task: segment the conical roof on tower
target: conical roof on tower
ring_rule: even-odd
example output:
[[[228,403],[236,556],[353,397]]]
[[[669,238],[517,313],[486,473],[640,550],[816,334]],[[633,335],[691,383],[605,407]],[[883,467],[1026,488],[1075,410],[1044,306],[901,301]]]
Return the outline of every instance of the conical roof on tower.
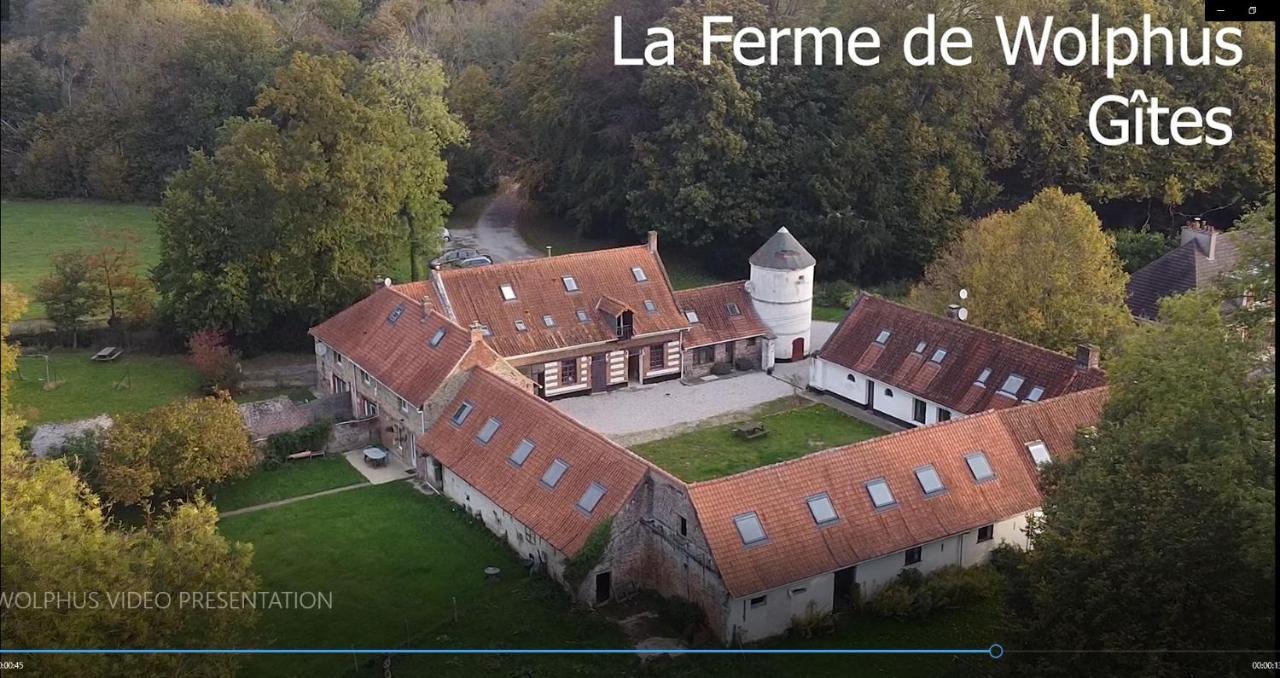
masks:
[[[782,227],[748,259],[751,265],[780,270],[797,270],[815,266],[816,260],[785,227]]]

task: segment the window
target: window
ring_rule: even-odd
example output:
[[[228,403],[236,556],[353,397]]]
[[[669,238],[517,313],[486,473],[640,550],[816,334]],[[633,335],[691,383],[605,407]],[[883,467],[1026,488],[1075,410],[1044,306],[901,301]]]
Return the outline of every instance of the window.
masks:
[[[463,424],[475,407],[472,403],[464,401],[455,412],[451,419],[452,423],[459,426]]]
[[[851,374],[847,374],[846,377],[847,380],[852,383],[856,383],[856,379],[855,375]]]
[[[715,350],[714,346],[695,348],[693,352],[694,365],[703,365],[713,363],[715,360]]]
[[[980,452],[976,452],[965,457],[966,461],[975,481],[980,482],[991,479],[995,475],[984,453]]]
[[[378,408],[377,404],[370,400],[362,398],[362,403],[365,416],[372,417],[378,415]]]
[[[1025,399],[1026,401],[1033,402],[1039,401],[1044,396],[1045,388],[1041,386],[1034,386]]]
[[[648,280],[647,276],[643,269],[639,267],[634,267],[631,269],[634,279],[638,282],[644,282]]]
[[[578,284],[573,276],[563,276],[562,281],[565,288],[566,292],[575,292],[579,290]]]
[[[922,340],[915,346],[914,352],[919,354],[923,354],[926,348],[927,342]]]
[[[576,358],[560,362],[560,383],[564,385],[569,385],[578,383],[578,367]]]
[[[546,313],[543,317],[544,326],[549,327],[555,327],[555,322],[552,316]]]
[[[977,542],[982,543],[980,542],[990,541],[993,539],[994,527],[993,525],[986,525],[978,529],[977,536]]]
[[[885,329],[880,331],[875,340],[876,344],[883,346],[887,343],[888,340],[891,336],[891,332],[887,329]]]
[[[922,424],[926,422],[927,408],[927,402],[917,398],[913,400],[913,419],[914,421]]]
[[[915,474],[923,492],[927,495],[932,495],[945,489],[939,475],[933,466],[929,465],[916,469]]]
[[[660,344],[649,346],[649,366],[651,370],[661,369],[666,366],[665,346]]]
[[[335,364],[340,365],[344,364],[344,359],[342,355],[338,353],[334,352],[334,358]]]
[[[679,532],[681,536],[687,536],[688,531],[688,527],[687,520],[684,516],[678,516],[679,520]]]
[[[606,489],[598,483],[592,482],[577,503],[578,508],[588,513],[591,513],[606,493]]]
[[[514,321],[516,329],[520,332],[526,332],[528,328],[523,319],[518,319]]]
[[[438,347],[443,340],[446,334],[446,330],[444,328],[440,328],[434,333],[429,342],[430,347]]]
[[[817,525],[823,525],[831,523],[837,520],[838,518],[833,505],[828,495],[824,493],[819,495],[808,498],[807,502],[811,515]]]
[[[657,311],[656,303],[651,299],[647,299],[643,301],[645,309],[650,313],[653,313]]]
[[[944,360],[947,355],[946,349],[938,348],[940,349],[936,349],[930,359],[931,362],[939,364]]]
[[[866,483],[866,488],[873,504],[877,508],[883,508],[891,506],[895,504],[895,500],[889,487],[885,479],[881,478]]]
[[[372,385],[372,378],[370,374],[366,371],[362,369],[358,370],[361,381],[364,385]]]
[[[1011,397],[1016,398],[1018,392],[1026,381],[1023,377],[1015,373],[1011,373],[1007,378],[997,393]]]
[[[399,410],[403,413],[408,413],[410,409],[409,403],[402,398],[397,398]]]
[[[789,596],[794,597],[800,595],[802,595],[807,592],[807,586],[801,586],[789,589]]]
[[[736,517],[733,519],[738,532],[744,545],[751,545],[765,541],[766,536],[761,523],[758,517],[755,513],[747,513]]]
[[[548,487],[554,488],[561,479],[568,468],[567,463],[562,460],[557,458],[551,464],[541,478],[541,482]]]
[[[985,387],[987,381],[992,371],[991,368],[984,368],[981,372],[978,377],[975,381],[975,384],[979,386]]]
[[[579,322],[586,323],[589,319],[588,315],[586,311],[579,308],[576,312],[576,316]]]
[[[736,302],[730,302],[726,304],[726,308],[728,315],[734,317],[742,315],[741,309]]]
[[[477,439],[484,444],[489,443],[500,427],[502,422],[491,416],[484,424],[477,435]]]
[[[950,421],[952,417],[951,411],[943,408],[938,408],[937,417],[938,421],[941,422]]]
[[[1034,462],[1039,466],[1049,463],[1051,459],[1047,446],[1043,441],[1038,440],[1026,443],[1026,447]]]
[[[911,565],[920,563],[922,559],[922,551],[921,547],[916,547],[905,550],[904,565]]]
[[[699,318],[695,310],[686,310],[684,314],[688,322],[692,324],[696,324],[699,323]]]
[[[387,319],[387,324],[394,325],[398,319],[402,316],[404,309],[403,305],[399,305],[391,311]]]
[[[762,596],[754,597],[750,599],[749,604],[752,609],[757,608],[765,606],[767,603],[767,596]]]
[[[350,391],[350,386],[345,380],[335,375],[333,377],[333,393],[346,393]]]
[[[510,283],[504,283],[500,285],[500,291],[504,301],[516,300],[516,294],[513,287]]]
[[[518,467],[522,467],[531,454],[535,447],[533,443],[526,439],[522,439],[516,447],[509,458],[510,461]]]
[[[884,396],[892,398],[894,394],[893,390],[889,388],[885,388],[884,391]]]

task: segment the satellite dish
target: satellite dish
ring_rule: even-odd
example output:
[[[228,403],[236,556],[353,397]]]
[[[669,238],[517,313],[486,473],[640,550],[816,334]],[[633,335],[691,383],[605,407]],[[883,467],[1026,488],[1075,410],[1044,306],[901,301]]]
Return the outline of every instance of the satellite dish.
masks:
[[[963,321],[967,320],[968,316],[968,309],[963,307],[958,310],[957,315],[958,319]]]
[[[325,344],[321,342],[317,342],[314,349],[317,356],[324,356],[327,352],[327,348]]]
[[[968,290],[962,287],[959,291],[958,295],[961,300],[966,300],[969,295]]]
[[[385,278],[384,277],[383,283],[384,287],[391,287],[392,285],[392,279],[389,277]]]

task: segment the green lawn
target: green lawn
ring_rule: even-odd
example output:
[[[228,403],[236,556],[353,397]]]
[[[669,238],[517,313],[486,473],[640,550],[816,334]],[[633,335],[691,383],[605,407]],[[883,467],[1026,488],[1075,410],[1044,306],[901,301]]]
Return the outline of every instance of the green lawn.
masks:
[[[346,486],[368,482],[341,454],[324,458],[287,462],[279,468],[268,470],[256,470],[248,477],[233,481],[212,491],[213,500],[219,511],[228,511]]]
[[[30,352],[24,354],[18,361],[19,370],[14,381],[13,399],[23,417],[31,424],[82,419],[104,413],[111,414],[146,410],[182,397],[198,394],[200,379],[185,363],[181,356],[158,356],[127,353],[113,362],[97,363],[90,360],[91,351],[57,350],[49,354],[49,371],[57,387],[46,391],[46,361]]]
[[[147,205],[65,200],[47,201],[6,200],[0,202],[0,279],[15,284],[18,290],[30,295],[36,282],[49,272],[49,255],[69,249],[87,249],[94,245],[93,233],[95,225],[114,230],[133,229],[142,239],[139,256],[148,268],[158,262],[159,246],[154,216],[155,207]],[[45,314],[42,305],[32,302],[24,318],[40,318]]]
[[[229,538],[254,544],[254,564],[266,591],[318,591],[332,593],[333,610],[268,610],[261,613],[260,647],[392,647],[407,643],[420,647],[617,647],[622,641],[618,629],[591,614],[571,612],[563,594],[541,578],[528,579],[513,552],[446,499],[423,495],[406,482],[393,482],[222,519],[220,529]],[[350,655],[256,656],[248,660],[241,676],[337,676],[355,665]],[[428,675],[474,676],[500,667],[499,676],[518,675],[509,670],[524,665],[523,659],[449,658],[432,658]],[[583,675],[592,658],[550,657],[538,664],[547,668],[546,676]],[[486,582],[482,570],[490,565],[502,569],[497,582]]]
[[[815,305],[812,310],[812,319],[820,321],[839,322],[843,319],[848,311],[848,309],[839,307],[828,307]]]
[[[632,450],[688,482],[711,479],[801,456],[819,450],[869,439],[884,434],[880,430],[825,405],[813,404],[761,417],[749,416],[743,418],[763,421],[768,431],[766,436],[752,440],[742,440],[733,433],[734,424],[715,426],[636,446]]]

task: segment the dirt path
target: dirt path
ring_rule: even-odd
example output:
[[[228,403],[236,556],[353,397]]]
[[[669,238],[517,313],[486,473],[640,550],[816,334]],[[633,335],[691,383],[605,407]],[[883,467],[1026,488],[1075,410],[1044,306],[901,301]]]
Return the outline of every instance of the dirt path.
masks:
[[[367,487],[373,487],[377,485],[367,482],[362,482],[340,487],[265,503],[219,513],[221,518],[229,517],[278,507],[310,499]]]
[[[528,205],[520,192],[519,183],[504,183],[499,189],[498,193],[483,209],[474,223],[467,227],[451,228],[452,243],[451,248],[469,247],[478,249],[492,256],[496,262],[508,261],[538,257],[545,254],[527,244],[516,229],[519,220]]]

